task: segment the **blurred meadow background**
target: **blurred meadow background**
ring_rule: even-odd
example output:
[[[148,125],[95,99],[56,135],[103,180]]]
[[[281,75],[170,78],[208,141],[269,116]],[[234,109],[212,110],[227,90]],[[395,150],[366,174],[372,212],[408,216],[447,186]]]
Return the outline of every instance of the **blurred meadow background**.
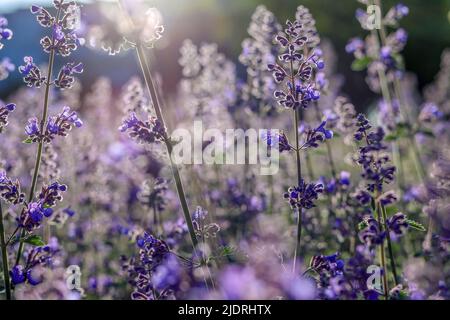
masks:
[[[379,0],[138,0],[104,1],[79,1],[81,8],[68,0],[0,0],[0,33],[0,235],[2,254],[0,295],[10,299],[450,299],[450,50],[450,0],[404,0],[404,5],[392,0],[382,0],[384,28],[368,31],[366,5]],[[271,127],[280,131],[259,136],[258,143],[281,152],[279,173],[273,176],[261,175],[257,165],[176,165],[170,157],[179,140],[171,135],[174,128],[191,129],[195,120],[218,129]],[[383,268],[383,288],[373,288],[367,281],[370,266]],[[80,282],[67,284],[67,266],[76,266]],[[211,138],[201,142],[202,151],[222,141]],[[243,139],[237,137],[224,147],[231,148]],[[123,49],[113,56],[107,53],[116,47]],[[48,72],[53,74],[51,81],[44,79]]]
[[[238,62],[238,57],[242,49],[241,44],[246,37],[251,15],[259,4],[263,4],[282,21],[291,18],[293,10],[301,4],[309,8],[316,20],[318,30],[322,38],[330,40],[337,54],[337,73],[344,75],[343,93],[347,94],[359,109],[368,107],[373,101],[375,96],[366,85],[363,72],[353,72],[350,67],[353,58],[345,52],[345,46],[349,38],[365,34],[354,17],[355,10],[360,6],[357,1],[349,0],[338,1],[330,0],[273,0],[194,0],[190,1],[180,0],[161,1],[151,0],[147,4],[158,8],[162,13],[166,30],[162,43],[158,43],[158,49],[154,53],[158,61],[158,71],[164,79],[163,86],[167,94],[173,93],[181,76],[181,68],[177,62],[180,56],[179,51],[184,39],[192,39],[194,43],[213,42],[219,44],[219,51],[223,52],[231,61]],[[440,67],[440,57],[444,49],[450,46],[450,0],[432,0],[425,3],[420,0],[405,0],[410,9],[410,14],[402,20],[402,25],[409,33],[409,40],[404,52],[407,69],[417,75],[418,86],[421,88],[432,81]],[[27,54],[34,56],[37,62],[46,62],[46,58],[41,51],[38,43],[32,40],[42,36],[44,30],[35,26],[35,21],[28,19],[30,3],[45,4],[51,1],[11,0],[1,0],[0,5],[0,13],[4,14],[15,28],[16,39],[2,51],[2,55],[13,57],[13,62],[17,65],[21,63],[20,55]],[[76,53],[82,59],[88,57],[86,71],[81,77],[87,88],[97,77],[103,75],[111,79],[115,88],[119,89],[126,79],[138,73],[136,64],[130,57],[130,52],[106,59],[106,53],[83,48]],[[22,83],[20,75],[16,72],[9,81],[0,83],[0,98],[4,98]],[[96,21],[96,4],[115,1],[82,1],[84,6],[83,17],[88,21]],[[387,0],[383,2],[386,8],[391,7],[397,1]],[[238,64],[238,75],[245,76],[245,68]]]

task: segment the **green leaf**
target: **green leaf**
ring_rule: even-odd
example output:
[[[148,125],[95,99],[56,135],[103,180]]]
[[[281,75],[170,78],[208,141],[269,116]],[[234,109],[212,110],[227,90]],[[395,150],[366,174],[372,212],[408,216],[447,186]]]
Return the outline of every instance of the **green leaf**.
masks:
[[[403,70],[405,69],[405,65],[403,57],[401,54],[400,54],[397,53],[392,55],[396,63],[397,68],[401,69],[399,70]]]
[[[359,231],[363,230],[368,227],[368,224],[366,220],[364,220],[358,224],[358,229]]]
[[[401,138],[407,137],[409,133],[409,128],[407,124],[402,123],[398,123],[396,127],[396,130],[392,131],[392,132],[385,136],[385,141],[390,142],[397,140]]]
[[[418,130],[415,132],[423,134],[430,137],[434,137],[435,136],[432,130],[424,128]]]
[[[221,250],[220,255],[224,257],[227,256],[229,256],[235,254],[236,250],[236,248],[232,246],[225,246],[221,248]]]
[[[426,228],[421,224],[413,220],[409,219],[406,220],[406,221],[412,229],[413,229],[424,232],[426,231]]]
[[[33,142],[31,138],[28,138],[24,140],[23,139],[22,143],[27,144],[32,144]]]
[[[36,235],[30,235],[21,239],[20,241],[34,246],[41,246],[45,245],[45,243],[40,236]]]
[[[370,57],[366,56],[355,60],[354,60],[351,66],[351,69],[354,71],[362,71],[366,69],[368,65],[372,62],[372,59]]]

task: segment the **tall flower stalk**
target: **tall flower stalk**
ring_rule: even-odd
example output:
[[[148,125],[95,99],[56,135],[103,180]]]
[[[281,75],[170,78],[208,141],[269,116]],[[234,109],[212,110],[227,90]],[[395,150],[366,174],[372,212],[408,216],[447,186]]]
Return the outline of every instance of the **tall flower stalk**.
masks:
[[[145,52],[145,47],[149,45],[145,45],[145,39],[142,39],[138,36],[134,35],[136,39],[127,39],[133,46],[135,48],[139,63],[140,68],[145,80],[146,87],[150,95],[155,111],[157,120],[164,129],[161,133],[163,142],[165,145],[168,152],[171,167],[177,191],[185,220],[188,227],[190,238],[195,252],[198,243],[198,240],[196,236],[185,193],[179,170],[177,166],[173,161],[172,156],[172,143],[165,129],[166,127],[159,98],[154,80],[152,76],[150,67]],[[118,4],[121,10],[125,15],[129,23],[129,27],[136,32],[136,27],[134,22],[122,4],[122,1],[118,0]],[[156,36],[152,41],[159,39],[160,35],[164,29],[159,25],[154,27],[160,30],[155,30]]]
[[[57,116],[52,117],[48,117],[50,98],[50,89],[53,84],[63,90],[71,88],[75,80],[73,73],[83,73],[83,65],[80,63],[67,63],[60,70],[57,78],[53,80],[53,73],[55,57],[58,54],[64,57],[68,56],[82,44],[84,40],[78,37],[75,30],[78,25],[79,13],[79,8],[75,2],[65,2],[65,0],[55,0],[54,5],[57,12],[54,18],[45,8],[33,5],[30,10],[36,17],[38,22],[42,27],[51,28],[51,36],[45,36],[40,42],[44,51],[49,54],[48,68],[46,76],[42,76],[40,70],[34,63],[32,57],[24,57],[25,65],[18,68],[24,77],[26,85],[39,88],[44,83],[44,97],[42,115],[39,121],[35,118],[30,119],[26,131],[28,138],[24,143],[30,143],[37,142],[38,144],[35,163],[33,171],[32,181],[28,196],[28,203],[32,203],[36,191],[41,163],[44,144],[50,143],[55,136],[66,136],[68,131],[74,126],[79,128],[82,124],[75,112],[70,112],[69,108],[65,107],[62,113]],[[25,243],[21,240],[17,253],[16,261],[15,265],[19,265]],[[23,227],[20,234],[21,239],[25,236],[26,231]],[[49,235],[49,231],[45,234]]]
[[[151,98],[153,106],[155,110],[156,117],[152,119],[153,127],[151,130],[152,141],[163,142],[167,151],[176,188],[193,249],[193,255],[200,258],[201,262],[201,269],[204,276],[205,284],[208,289],[215,286],[212,276],[203,253],[196,251],[199,244],[187,201],[184,187],[178,166],[172,160],[173,142],[168,135],[163,113],[163,107],[159,98],[156,84],[152,75],[149,62],[145,53],[145,48],[153,47],[154,42],[160,38],[164,29],[158,18],[149,14],[152,11],[147,11],[148,17],[149,28],[153,28],[153,35],[148,39],[148,33],[143,35],[138,33],[139,31],[132,17],[127,11],[120,0],[118,4],[121,11],[125,16],[128,23],[130,32],[125,38],[128,44],[136,50],[139,65],[145,81],[146,87]],[[138,121],[134,113],[130,119],[126,120],[120,131],[134,130],[141,125],[148,125]],[[148,136],[140,137],[140,133],[136,132],[135,137],[145,143],[150,143]],[[206,267],[206,272],[203,268]]]
[[[407,134],[406,136],[411,147],[411,151],[417,176],[422,185],[426,185],[427,179],[427,174],[421,158],[420,148],[419,150],[415,136],[415,132],[413,131],[411,119],[407,110],[401,83],[399,76],[394,76],[392,85],[394,94],[399,102],[399,110],[403,120],[406,125]],[[380,38],[380,41],[383,48],[389,48],[385,19],[382,19],[380,27],[378,30],[378,34]],[[426,236],[426,242],[430,242],[432,233],[434,228],[433,225],[433,220],[429,218],[427,235]],[[401,12],[405,15],[408,13],[408,8],[400,4],[393,10]],[[375,5],[382,9],[382,5],[381,0],[374,0]]]
[[[315,207],[314,201],[318,199],[318,194],[323,192],[323,185],[319,183],[306,183],[302,175],[301,151],[318,147],[318,143],[333,137],[331,131],[325,129],[326,122],[322,122],[317,128],[310,130],[304,130],[304,142],[300,138],[300,126],[303,116],[303,109],[307,109],[311,102],[316,101],[320,98],[320,93],[313,78],[314,69],[323,69],[324,64],[321,58],[321,51],[314,48],[318,45],[317,32],[314,27],[315,22],[308,10],[302,6],[297,9],[296,20],[292,22],[288,20],[284,31],[275,38],[280,47],[281,54],[277,57],[279,61],[274,64],[269,64],[268,67],[281,89],[274,92],[278,104],[293,111],[294,125],[295,145],[291,147],[284,134],[277,137],[280,152],[295,150],[297,179],[296,186],[292,187],[284,194],[284,198],[290,203],[291,207],[297,215],[297,231],[292,270],[296,273],[296,263],[301,254],[301,243],[303,224],[303,211]]]
[[[1,200],[0,201],[0,247],[2,254],[2,260],[3,274],[6,300],[11,300],[11,288],[9,274],[9,265],[7,247],[5,236],[4,220],[2,207]]]

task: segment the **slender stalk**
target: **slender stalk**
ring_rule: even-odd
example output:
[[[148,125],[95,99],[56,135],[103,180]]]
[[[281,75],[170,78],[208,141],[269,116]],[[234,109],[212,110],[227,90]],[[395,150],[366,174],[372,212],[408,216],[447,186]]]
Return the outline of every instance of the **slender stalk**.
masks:
[[[296,109],[294,113],[295,113],[294,120],[295,118],[295,123],[294,127],[295,131],[296,155],[297,173],[297,177],[298,185],[300,186],[302,179],[302,171],[300,154],[299,143],[299,123],[301,115],[300,110]],[[294,253],[293,268],[293,274],[296,270],[296,261],[300,253],[301,245],[302,223],[302,208],[298,209],[297,225],[297,229],[296,248]]]
[[[274,182],[273,175],[268,175],[269,193],[269,201],[268,212],[269,214],[273,214],[275,198]]]
[[[331,145],[328,139],[325,139],[325,141],[327,152],[328,161],[333,178],[337,178],[337,171],[336,166],[334,162]],[[315,108],[315,113],[317,121],[321,122],[321,117],[319,111],[317,101],[315,104],[314,110]]]
[[[52,35],[52,43],[48,66],[47,74],[47,78],[45,82],[45,90],[44,97],[43,110],[42,117],[40,123],[40,132],[44,132],[47,122],[48,111],[50,96],[51,78],[52,78],[55,56],[54,44],[55,42],[53,34]],[[43,147],[43,140],[39,141],[36,159],[33,174],[32,182],[29,194],[28,203],[32,202],[37,184],[41,161],[42,157]],[[19,265],[24,246],[24,242],[20,241],[16,259],[15,265]],[[61,9],[58,9],[56,20],[58,23],[61,12]],[[25,229],[22,229],[21,234],[21,238],[25,236]]]
[[[425,185],[427,177],[427,173],[421,160],[420,152],[415,139],[414,134],[411,129],[411,120],[408,113],[405,113],[404,107],[405,105],[402,89],[399,79],[396,76],[394,79],[394,91],[400,103],[400,112],[403,118],[407,125],[408,133],[408,139],[411,145],[411,146],[415,168],[419,179],[421,183]],[[429,245],[434,227],[432,218],[429,217],[427,234],[425,240],[425,245]],[[382,22],[381,27],[379,31],[380,38],[383,45],[385,45],[387,36],[385,26]],[[381,0],[374,0],[376,5],[381,8]]]
[[[178,167],[173,161],[172,156],[172,150],[173,148],[170,140],[165,131],[164,134],[164,142],[166,146],[176,187],[183,213],[188,229],[193,249],[194,256],[197,252],[198,240],[196,236],[192,220],[186,198],[186,196]],[[136,50],[139,62],[144,79],[155,109],[156,116],[165,128],[166,127],[161,109],[161,105],[158,98],[155,84],[153,80],[148,62],[146,58],[143,46],[140,44],[136,44]],[[202,266],[201,268],[203,273],[206,287],[209,291],[208,279],[206,277],[203,265],[206,267],[209,277],[209,281],[214,288],[214,282],[206,260],[203,255],[200,257]]]
[[[382,276],[383,280],[383,286],[385,298],[387,301],[388,297],[388,293],[389,291],[387,277],[387,272],[386,261],[384,243],[384,239],[380,245],[380,252],[379,250],[380,256],[380,261],[382,266],[383,272]],[[382,223],[382,219],[381,206],[379,202],[380,201],[377,201],[376,206],[377,217],[378,223],[381,229],[383,225]]]
[[[382,214],[384,223],[384,226],[387,238],[388,250],[390,261],[390,263],[394,279],[394,282],[396,286],[399,284],[398,277],[395,260],[392,247],[392,242],[391,240],[389,228],[387,222],[387,214],[385,206],[381,205]]]
[[[2,255],[3,272],[4,278],[4,284],[5,288],[6,300],[11,300],[11,290],[9,274],[9,265],[8,258],[7,245],[5,241],[5,230],[3,222],[3,213],[1,203],[0,201],[0,243]]]
[[[165,133],[164,141],[166,145],[175,182],[185,220],[187,224],[193,247],[197,247],[198,243],[190,213],[186,199],[186,197],[178,167],[173,161],[171,156],[172,154],[172,145]],[[165,124],[160,105],[156,89],[144,51],[142,45],[137,45],[136,48],[138,58],[142,73],[143,73],[147,88],[150,94],[155,110],[156,116],[165,128]]]

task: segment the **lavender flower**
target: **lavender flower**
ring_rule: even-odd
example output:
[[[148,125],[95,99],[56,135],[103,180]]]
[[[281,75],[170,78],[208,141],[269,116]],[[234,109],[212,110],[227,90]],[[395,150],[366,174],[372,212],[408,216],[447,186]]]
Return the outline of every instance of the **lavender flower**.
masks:
[[[28,124],[25,129],[26,134],[28,135],[27,143],[38,142],[42,141],[46,143],[50,143],[56,136],[66,137],[73,127],[80,128],[84,123],[79,119],[77,114],[75,111],[71,111],[69,107],[65,106],[60,114],[53,116],[49,117],[44,133],[42,133],[37,118],[32,118],[28,120]]]
[[[23,202],[25,197],[24,193],[22,193],[19,181],[17,180],[14,182],[6,176],[6,172],[0,170],[0,199],[6,202],[13,204],[18,204]]]
[[[5,17],[1,16],[0,17],[0,50],[2,49],[4,45],[1,41],[4,40],[11,40],[13,36],[13,32],[8,27],[7,29],[8,24],[8,20]]]
[[[34,248],[28,253],[27,261],[25,266],[19,265],[15,265],[11,271],[10,270],[11,281],[14,286],[16,286],[22,283],[28,283],[34,286],[39,285],[44,279],[41,277],[36,277],[36,276],[34,271],[39,267],[51,267],[53,258],[59,251],[58,246],[51,245],[47,245]]]
[[[49,218],[52,216],[53,212],[52,208],[56,206],[57,202],[61,202],[63,200],[62,193],[67,191],[67,186],[55,182],[48,186],[43,186],[41,191],[36,202],[32,202],[27,205],[22,211],[20,215],[17,220],[20,227],[30,232],[40,227],[44,217]]]
[[[160,121],[155,117],[149,117],[148,121],[144,122],[137,118],[136,113],[132,112],[127,119],[124,120],[122,126],[118,129],[122,132],[129,132],[129,136],[134,139],[136,139],[138,143],[149,143],[160,142],[164,140],[166,136],[166,129],[162,125]]]
[[[276,82],[285,85],[284,90],[276,90],[274,94],[278,104],[288,109],[307,108],[310,102],[320,99],[320,93],[315,86],[315,82],[311,80],[314,69],[323,69],[324,64],[317,52],[313,50],[310,52],[306,46],[308,39],[307,34],[305,34],[300,21],[297,20],[293,22],[287,20],[286,28],[276,39],[284,53],[279,55],[278,59],[280,63],[268,65],[269,71],[271,71]]]
[[[15,104],[11,103],[10,103],[3,106],[0,106],[0,134],[2,133],[4,129],[8,124],[8,118],[9,114],[15,110],[16,106]]]
[[[286,151],[288,152],[294,149],[290,144],[286,135],[283,131],[279,132],[275,132],[271,130],[270,130],[263,134],[262,139],[264,139],[269,147],[271,148],[276,147],[280,153]]]
[[[397,213],[387,220],[387,224],[390,231],[391,232],[397,237],[399,237],[405,234],[406,230],[410,227],[405,214],[404,216],[404,214],[399,212],[400,213]]]
[[[299,186],[292,187],[287,190],[289,191],[284,194],[284,198],[288,201],[292,208],[296,208],[301,209],[301,208],[308,209],[315,207],[314,201],[318,199],[319,194],[324,191],[324,186],[320,183],[305,183],[303,179]]]
[[[42,76],[41,71],[38,66],[34,64],[33,59],[33,58],[29,56],[25,56],[24,59],[25,65],[19,67],[19,71],[24,77],[23,79],[27,86],[39,88],[46,80],[46,77]]]
[[[81,74],[83,71],[84,67],[82,63],[68,63],[63,66],[59,72],[58,76],[54,83],[58,87],[62,89],[64,89],[71,88],[75,80],[75,79],[72,74]]]
[[[0,81],[4,80],[8,77],[11,72],[15,70],[15,66],[11,61],[9,58],[5,57],[0,62]]]
[[[310,130],[306,130],[305,135],[306,135],[304,144],[301,147],[301,149],[316,148],[318,148],[320,143],[330,139],[334,136],[332,131],[325,128],[327,121],[323,121],[317,128]]]
[[[366,145],[359,148],[358,154],[356,162],[363,167],[362,177],[368,181],[367,186],[367,190],[371,192],[381,192],[383,188],[383,184],[389,184],[394,180],[395,167],[389,164],[389,156],[383,151],[388,148],[382,143],[384,138],[385,134],[382,128],[378,127],[376,131],[368,131],[371,127],[368,121],[361,113],[358,117],[357,130],[355,134],[355,140],[358,141],[365,139]]]
[[[197,207],[195,213],[194,211],[192,219],[197,238],[198,237],[201,238],[214,238],[220,230],[220,226],[216,223],[206,223],[205,219],[206,220],[208,212],[202,208],[201,207]]]
[[[382,244],[387,234],[384,232],[376,219],[368,215],[363,221],[364,228],[359,232],[359,239],[369,247],[376,246]]]
[[[161,178],[158,178],[153,181],[146,180],[142,185],[140,193],[138,195],[139,200],[145,205],[150,208],[154,208],[159,211],[163,211],[167,204],[166,194],[168,189],[168,181]]]

